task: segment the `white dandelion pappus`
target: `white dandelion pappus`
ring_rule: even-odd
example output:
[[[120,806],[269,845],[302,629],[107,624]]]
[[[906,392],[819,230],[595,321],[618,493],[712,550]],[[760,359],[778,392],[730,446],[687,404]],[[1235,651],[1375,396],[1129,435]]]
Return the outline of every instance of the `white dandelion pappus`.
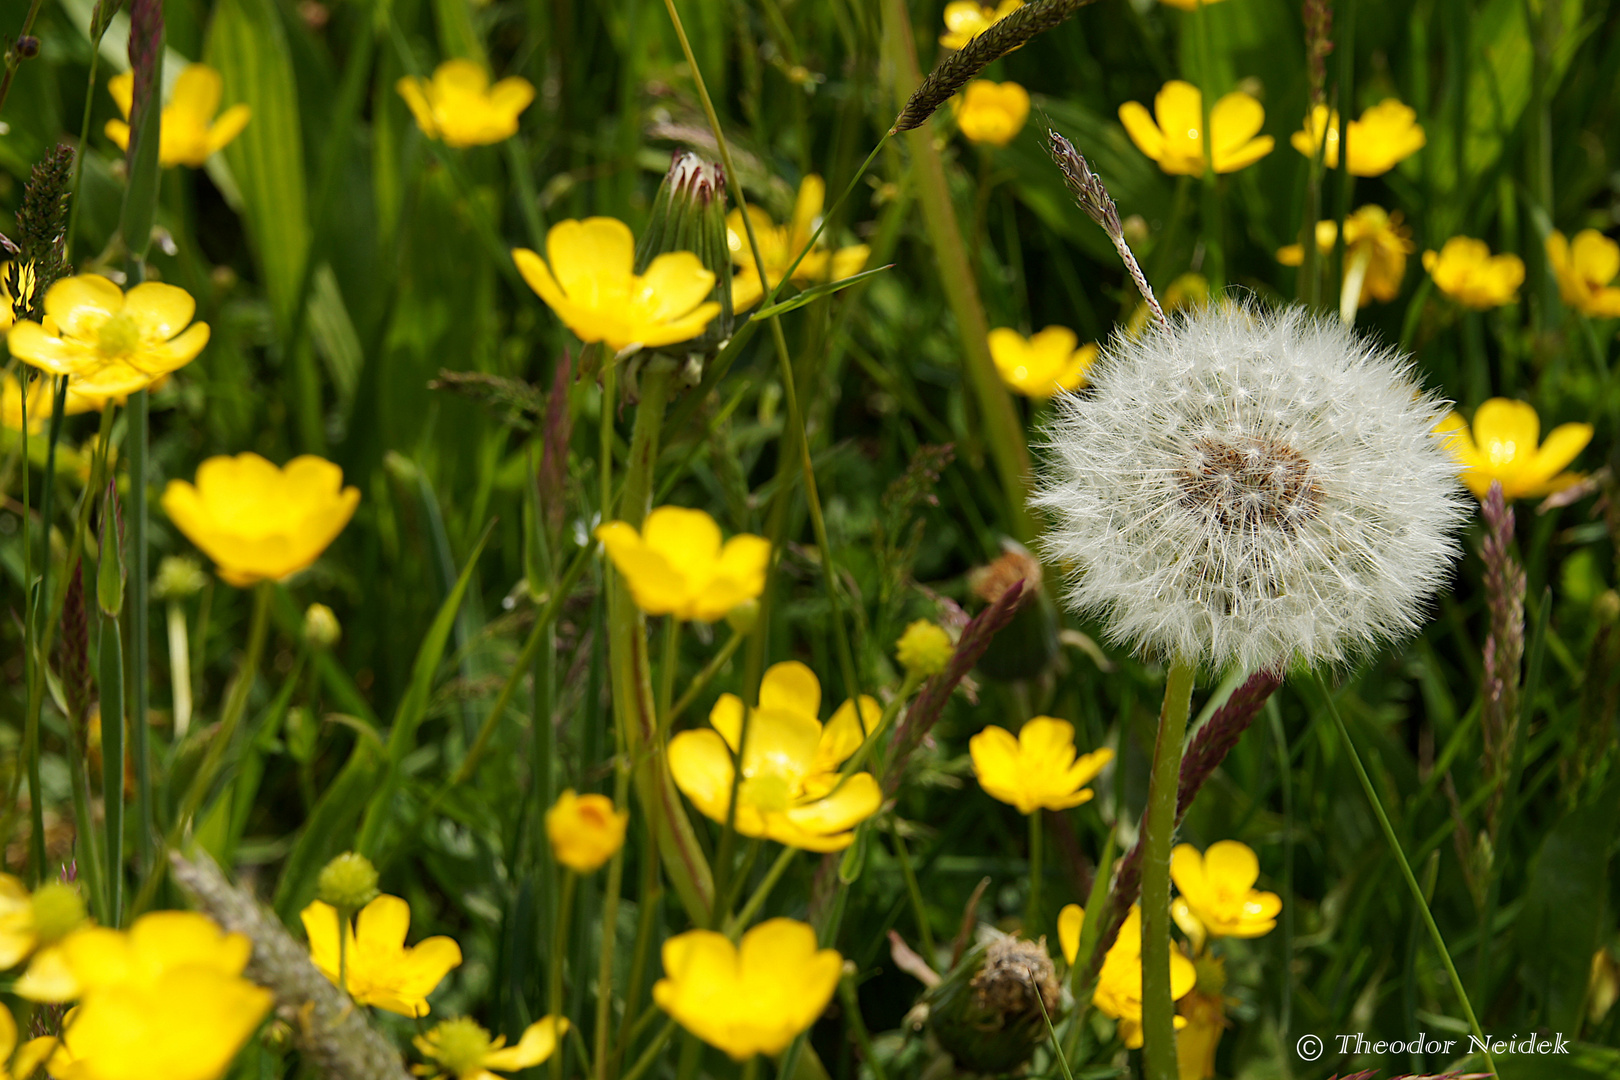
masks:
[[[1167,660],[1177,656],[1218,669],[1335,663],[1418,630],[1459,549],[1454,535],[1467,514],[1456,468],[1433,431],[1447,404],[1420,390],[1407,360],[1299,307],[1269,312],[1252,303],[1220,302],[1151,327],[1135,340],[1116,333],[1093,366],[1089,391],[1061,395],[1034,504],[1050,512],[1055,524],[1042,542],[1048,559],[1072,568],[1067,595],[1074,608],[1101,617],[1114,640]]]

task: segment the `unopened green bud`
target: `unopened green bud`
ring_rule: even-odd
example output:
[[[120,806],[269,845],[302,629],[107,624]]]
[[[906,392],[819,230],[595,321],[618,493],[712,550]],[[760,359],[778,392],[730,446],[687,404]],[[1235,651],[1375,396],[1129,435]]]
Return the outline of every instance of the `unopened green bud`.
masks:
[[[434,1048],[433,1056],[453,1076],[473,1076],[487,1074],[482,1067],[493,1046],[489,1032],[469,1017],[457,1017],[440,1023],[426,1038],[426,1042]]]
[[[635,271],[642,274],[657,256],[673,252],[692,252],[715,277],[715,289],[709,298],[721,304],[721,313],[708,326],[703,335],[680,348],[688,352],[714,352],[731,336],[733,325],[731,282],[733,268],[727,233],[725,179],[720,166],[689,152],[677,152],[656,194],[649,221],[637,245]]]
[[[188,556],[170,556],[162,559],[152,587],[152,597],[161,600],[181,600],[197,593],[208,584],[208,578],[196,560]]]
[[[963,1072],[991,1074],[1013,1073],[1028,1062],[1036,1046],[1047,1037],[1047,1017],[1056,1024],[1062,1000],[1054,966],[1043,944],[999,934],[973,948],[927,995],[930,1029],[941,1046],[950,1053]]]
[[[121,515],[115,483],[109,481],[103,507],[98,557],[97,586],[97,602],[103,613],[109,617],[116,617],[121,612],[127,574],[122,554],[122,530]]]
[[[335,615],[330,608],[323,604],[313,602],[306,610],[304,622],[304,637],[311,647],[319,649],[329,649],[338,642],[341,634],[341,627]]]
[[[288,753],[301,764],[306,764],[313,759],[319,733],[316,721],[308,708],[301,706],[294,706],[288,710],[283,726],[285,741]]]
[[[1593,616],[1600,625],[1608,625],[1620,620],[1620,594],[1611,589],[1605,591],[1596,598],[1593,603]]]
[[[322,869],[317,882],[317,898],[341,912],[354,912],[364,907],[378,896],[378,874],[373,864],[365,856],[352,852],[346,852],[335,857]]]
[[[757,600],[751,598],[739,603],[726,614],[726,621],[733,631],[739,634],[750,633],[757,622],[759,613],[759,604]]]
[[[31,912],[36,937],[41,945],[55,944],[86,922],[86,905],[76,886],[62,881],[43,885],[31,895]]]

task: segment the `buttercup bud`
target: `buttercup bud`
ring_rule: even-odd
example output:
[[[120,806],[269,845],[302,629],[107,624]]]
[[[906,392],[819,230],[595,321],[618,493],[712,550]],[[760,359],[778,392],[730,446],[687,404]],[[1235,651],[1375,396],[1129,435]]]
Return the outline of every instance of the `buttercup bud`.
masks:
[[[30,905],[36,936],[41,945],[54,944],[82,925],[86,919],[86,904],[75,885],[62,882],[44,884],[32,894]]]
[[[609,860],[623,845],[628,819],[628,811],[615,812],[612,800],[597,794],[577,795],[569,788],[546,813],[546,828],[557,862],[579,873],[592,873]]]
[[[320,900],[341,912],[352,912],[364,907],[378,896],[378,874],[372,863],[365,856],[352,852],[345,852],[332,859],[321,871],[317,885],[317,895]]]
[[[948,634],[942,627],[927,620],[917,620],[910,624],[897,642],[896,649],[896,658],[909,674],[919,677],[928,677],[943,671],[953,655],[955,647]]]
[[[304,624],[304,633],[306,641],[313,647],[319,649],[328,649],[337,643],[341,634],[341,627],[335,615],[330,608],[323,604],[313,603],[306,610]]]
[[[199,592],[208,582],[207,576],[195,559],[185,556],[169,556],[162,560],[152,587],[152,598],[162,600],[179,600]]]

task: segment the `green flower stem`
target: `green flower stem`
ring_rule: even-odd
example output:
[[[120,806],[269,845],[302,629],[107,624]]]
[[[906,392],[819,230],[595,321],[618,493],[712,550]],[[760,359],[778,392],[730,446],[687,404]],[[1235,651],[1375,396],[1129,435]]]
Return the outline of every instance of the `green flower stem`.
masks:
[[[101,704],[102,774],[105,832],[104,864],[108,926],[120,926],[123,900],[124,778],[126,713],[125,680],[120,623],[118,617],[99,612],[98,683]],[[102,559],[112,558],[107,549],[117,545],[116,527],[105,529]],[[110,505],[103,513],[111,513]]]
[[[625,996],[625,1011],[613,1057],[612,1069],[617,1069],[627,1053],[633,1040],[653,1013],[658,1011],[656,1006],[649,1006],[643,1016],[632,1023],[631,1017],[640,1004],[654,938],[654,921],[660,909],[661,894],[657,859],[652,846],[650,831],[642,830],[642,877],[638,897],[638,921],[634,949]]]
[[[747,638],[747,634],[734,631],[730,637],[669,709],[660,715],[665,736],[675,721],[696,699],[731,658]]]
[[[564,1015],[563,996],[563,979],[564,957],[568,944],[568,929],[572,912],[572,903],[578,880],[577,874],[572,870],[564,869],[560,891],[549,962],[547,991],[548,1013],[553,1016]],[[561,1080],[565,1055],[560,1045],[550,1058],[549,1071],[552,1080]]]
[[[798,849],[784,846],[782,851],[758,886],[740,911],[726,921],[725,934],[735,941],[756,915],[779,880],[791,864]]]
[[[913,173],[945,294],[961,335],[966,374],[1005,500],[1005,510],[1010,532],[1022,543],[1032,543],[1038,530],[1027,503],[1031,467],[1025,435],[1010,396],[997,373],[989,352],[987,318],[965,248],[940,155],[933,145],[934,135],[928,124],[905,133],[913,157]],[[900,105],[922,81],[911,20],[904,0],[888,0],[884,5],[885,38],[898,79],[895,88]]]
[[[598,1080],[609,1080],[609,1028],[611,1017],[613,970],[619,902],[622,888],[625,848],[622,844],[611,858],[601,920],[601,942],[598,972],[593,1062]],[[615,757],[614,808],[621,808],[627,803],[630,772],[629,764],[622,754]],[[628,1018],[632,1004],[627,998],[625,1011]],[[651,862],[651,851],[644,856]],[[674,637],[673,620],[670,637]]]
[[[897,828],[891,819],[889,830],[918,928],[919,938],[926,958],[931,965],[937,962],[937,947],[927,917],[927,911],[906,845]]]
[[[666,1022],[633,1065],[623,1076],[621,1080],[639,1080],[656,1061],[664,1046],[676,1030],[677,1023],[672,1016]]]
[[[1041,904],[1042,899],[1043,857],[1043,846],[1042,809],[1038,807],[1029,816],[1029,869],[1030,883],[1025,936],[1033,940],[1038,938],[1043,931]]]
[[[872,1073],[874,1080],[888,1080],[861,1014],[859,1001],[853,975],[847,974],[839,982],[839,992],[845,1008],[845,1014],[852,1035],[861,1053],[861,1060]]]
[[[673,689],[678,661],[681,620],[675,615],[666,616],[666,623],[664,628],[663,651],[659,674],[659,689],[657,701],[657,717],[666,718],[670,715]],[[667,737],[670,725],[667,719],[660,719],[660,730],[662,736]]]
[[[658,848],[669,877],[694,923],[708,924],[715,894],[712,873],[675,788],[659,731],[651,681],[645,614],[636,608],[622,580],[608,568],[610,649],[615,717],[633,765],[638,798],[653,827]],[[663,416],[676,371],[673,360],[655,355],[644,367],[640,383],[641,392],[618,509],[618,517],[638,529],[647,514]],[[612,402],[604,399],[603,409],[611,412]]]
[[[130,396],[129,420],[130,428],[129,453],[131,540],[128,556],[130,593],[129,624],[129,664],[132,682],[129,717],[130,752],[133,759],[135,786],[135,849],[138,872],[143,873],[150,864],[153,821],[151,789],[152,782],[147,717],[149,706],[149,661],[150,601],[148,528],[149,408],[148,391],[143,389]]]
[[[1473,1035],[1483,1042],[1485,1038],[1459,975],[1419,884],[1373,784],[1365,768],[1329,688],[1318,672],[1316,676],[1318,687],[1385,838],[1400,868],[1436,951],[1441,959]],[[1493,1074],[1498,1073],[1491,1054],[1487,1048],[1484,1053],[1488,1069]]]
[[[1170,978],[1170,885],[1169,862],[1175,822],[1179,775],[1195,673],[1192,663],[1178,655],[1170,664],[1154,751],[1147,806],[1143,824],[1144,851],[1141,905],[1143,985],[1143,1070],[1145,1080],[1177,1080],[1178,1073]]]
[[[97,830],[89,827],[77,828],[78,824],[91,822],[89,787],[89,763],[82,739],[76,736],[73,741],[75,749],[74,760],[70,762],[70,779],[77,838],[79,843],[78,866],[85,880],[86,891],[91,909],[103,925],[109,925],[107,901],[102,886],[102,860]],[[85,721],[82,716],[77,719],[81,724]]]
[[[347,945],[349,918],[349,913],[341,908],[334,908],[334,914],[337,924],[337,931],[339,947],[339,978],[336,986],[345,993],[348,993],[347,974]]]

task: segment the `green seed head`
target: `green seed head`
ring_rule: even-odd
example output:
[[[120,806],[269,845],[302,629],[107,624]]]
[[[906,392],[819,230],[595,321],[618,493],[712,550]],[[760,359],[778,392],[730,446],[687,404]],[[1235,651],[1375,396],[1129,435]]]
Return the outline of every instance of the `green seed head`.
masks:
[[[86,919],[86,905],[75,885],[56,881],[42,886],[31,895],[31,907],[36,936],[41,945],[54,944],[82,925]]]
[[[458,1076],[476,1074],[492,1047],[489,1032],[470,1018],[459,1017],[440,1023],[427,1037],[427,1042],[434,1047],[433,1055],[451,1073]]]
[[[370,903],[378,894],[378,874],[371,861],[359,853],[347,852],[337,856],[326,865],[319,875],[317,893],[320,900],[343,912],[354,912]]]

